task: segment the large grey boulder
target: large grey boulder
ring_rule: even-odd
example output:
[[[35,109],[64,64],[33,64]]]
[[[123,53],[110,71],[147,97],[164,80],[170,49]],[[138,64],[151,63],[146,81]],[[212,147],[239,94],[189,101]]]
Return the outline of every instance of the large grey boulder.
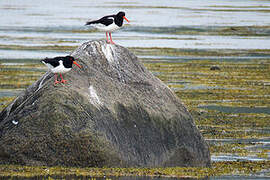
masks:
[[[191,116],[185,107],[171,90],[157,78],[152,75],[139,61],[137,57],[127,49],[118,45],[108,44],[104,41],[91,41],[83,44],[71,54],[83,68],[80,69],[76,66],[63,77],[68,80],[68,84],[60,84],[54,86],[52,73],[48,72],[16,98],[0,115],[0,163],[11,163],[27,165],[46,165],[53,166],[57,165],[72,166],[95,166],[100,167],[104,166],[119,167],[144,166],[149,167],[176,166],[210,166],[210,155],[208,147],[195,125]]]

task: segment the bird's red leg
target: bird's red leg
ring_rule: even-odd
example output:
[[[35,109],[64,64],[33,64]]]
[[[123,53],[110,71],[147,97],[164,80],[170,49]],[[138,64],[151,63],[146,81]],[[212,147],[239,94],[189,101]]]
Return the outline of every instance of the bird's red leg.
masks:
[[[60,76],[62,80],[61,81],[62,83],[66,83],[67,81],[68,80],[64,80],[62,74],[60,72]]]
[[[110,38],[111,43],[114,44],[115,44],[112,40],[111,32],[109,32]]]
[[[108,38],[108,32],[106,32],[106,38],[108,43],[110,43],[110,42]]]
[[[55,75],[55,80],[54,85],[58,84],[59,83],[61,82],[57,80],[57,76],[58,76],[56,72]]]

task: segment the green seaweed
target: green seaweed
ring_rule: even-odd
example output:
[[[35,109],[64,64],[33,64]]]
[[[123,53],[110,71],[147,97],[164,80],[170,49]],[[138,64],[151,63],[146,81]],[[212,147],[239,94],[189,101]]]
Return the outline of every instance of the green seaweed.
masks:
[[[58,45],[39,46],[33,46],[17,45],[5,45],[1,44],[0,47],[0,49],[7,50],[33,50],[46,51],[50,50],[51,51],[65,51],[72,50],[76,48],[75,46]],[[63,41],[59,40],[61,41],[55,41],[52,43],[63,43]]]
[[[167,48],[152,47],[147,48],[135,47],[131,47],[127,49],[129,49],[135,53],[136,55],[159,56],[177,56],[182,57],[180,56],[185,56],[190,57],[188,56],[197,57],[220,57],[219,61],[221,61],[223,57],[230,57],[237,56],[235,57],[252,56],[258,56],[262,57],[265,56],[269,57],[270,53],[270,49],[255,49],[245,50],[225,49],[227,50],[219,49],[209,49],[205,50],[201,49],[187,49]],[[152,65],[147,63],[146,63],[147,66]],[[254,60],[256,59],[255,57]]]
[[[22,177],[26,178],[41,177],[51,178],[82,177],[86,177],[90,178],[99,177],[108,177],[131,176],[163,177],[196,178],[210,177],[213,176],[222,176],[231,174],[240,175],[248,175],[257,173],[265,170],[269,170],[270,166],[269,161],[261,161],[255,162],[245,161],[239,162],[235,161],[233,162],[216,162],[212,164],[212,168],[181,167],[154,168],[90,168],[60,167],[32,166],[5,165],[0,165],[0,177]]]

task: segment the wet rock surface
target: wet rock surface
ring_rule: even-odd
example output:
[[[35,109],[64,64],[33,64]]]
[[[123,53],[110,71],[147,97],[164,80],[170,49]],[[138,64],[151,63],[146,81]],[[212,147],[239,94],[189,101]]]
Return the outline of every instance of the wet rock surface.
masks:
[[[64,76],[68,83],[64,84],[53,85],[53,74],[48,72],[16,98],[0,115],[0,163],[9,163],[27,165],[49,165],[80,166],[84,167],[89,166],[101,167],[105,166],[120,167],[143,166],[151,167],[174,166],[210,166],[210,155],[208,147],[195,125],[191,116],[186,108],[171,90],[157,78],[152,75],[139,61],[137,57],[123,46],[108,44],[104,41],[91,41],[83,44],[71,54],[82,67],[81,69],[76,67]]]

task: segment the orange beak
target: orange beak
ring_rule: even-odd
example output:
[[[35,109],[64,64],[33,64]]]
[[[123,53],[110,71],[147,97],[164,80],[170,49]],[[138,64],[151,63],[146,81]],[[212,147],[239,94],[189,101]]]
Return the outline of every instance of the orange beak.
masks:
[[[124,16],[123,17],[129,24],[129,20]]]
[[[73,61],[73,64],[77,65],[80,69],[82,67],[78,64],[76,63],[78,62]]]

